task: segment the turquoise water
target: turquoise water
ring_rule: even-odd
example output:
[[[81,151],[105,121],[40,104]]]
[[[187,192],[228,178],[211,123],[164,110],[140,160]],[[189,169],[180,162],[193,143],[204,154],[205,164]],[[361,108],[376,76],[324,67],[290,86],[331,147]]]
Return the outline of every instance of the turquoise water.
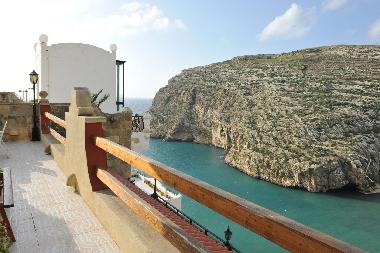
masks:
[[[160,140],[150,139],[150,148],[142,153],[146,155],[197,178],[272,210],[297,221],[360,247],[371,252],[380,252],[380,194],[374,195],[365,195],[351,192],[319,193],[311,193],[300,190],[280,187],[248,176],[224,164],[223,160],[224,150],[219,149],[205,145],[179,142],[164,142]],[[229,224],[233,233],[231,242],[240,250],[244,252],[285,252],[281,248],[228,220],[207,208],[202,206],[185,196],[182,203],[182,210],[189,215],[223,238],[223,232]]]

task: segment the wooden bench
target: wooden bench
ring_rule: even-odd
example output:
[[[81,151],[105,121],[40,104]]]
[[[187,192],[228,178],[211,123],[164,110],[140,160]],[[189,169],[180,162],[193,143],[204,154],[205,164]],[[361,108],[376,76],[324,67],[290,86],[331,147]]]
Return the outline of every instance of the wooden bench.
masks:
[[[13,194],[12,179],[11,172],[10,168],[3,168],[2,170],[2,174],[0,174],[0,210],[3,224],[6,226],[8,236],[12,242],[15,242],[15,238],[10,224],[9,220],[5,211],[5,208],[14,207]]]

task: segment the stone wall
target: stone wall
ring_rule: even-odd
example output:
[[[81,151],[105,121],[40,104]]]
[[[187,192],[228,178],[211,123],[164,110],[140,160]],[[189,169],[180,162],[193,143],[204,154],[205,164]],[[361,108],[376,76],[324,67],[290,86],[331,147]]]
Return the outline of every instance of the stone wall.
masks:
[[[70,104],[68,103],[50,103],[50,110],[51,114],[52,114],[62,119],[65,119],[65,112],[68,112]]]
[[[26,103],[21,100],[17,96],[14,92],[0,92],[0,128],[2,132],[5,123],[7,120],[7,126],[5,130],[4,139],[5,141],[9,141],[30,140],[33,121],[33,111],[31,103]]]
[[[14,92],[0,92],[0,104],[7,103],[5,104],[12,103],[23,103],[23,101],[19,98],[17,96]]]
[[[106,138],[111,140],[127,148],[131,148],[131,144],[132,124],[131,126],[132,118],[132,112],[129,108],[125,108],[123,111],[113,114],[107,114],[103,113],[99,110],[96,110],[96,115],[103,116],[108,120],[103,124],[104,135]],[[131,173],[130,166],[118,159],[111,155],[107,154],[107,165],[114,170],[125,177],[129,179]]]
[[[31,136],[33,124],[33,103],[26,103],[18,99],[14,93],[8,93],[2,92],[0,95],[0,126],[1,130],[7,120],[7,126],[5,130],[4,139],[6,141],[26,141],[31,140]],[[69,109],[69,104],[60,104],[56,103],[51,105],[51,112],[59,117],[64,119],[64,113]],[[38,110],[38,104],[37,107],[37,115],[39,115]]]
[[[5,123],[7,120],[7,126],[5,130],[4,137],[4,141],[20,141],[31,140],[31,135],[33,123],[33,105],[30,103],[0,103],[0,125],[1,131]]]

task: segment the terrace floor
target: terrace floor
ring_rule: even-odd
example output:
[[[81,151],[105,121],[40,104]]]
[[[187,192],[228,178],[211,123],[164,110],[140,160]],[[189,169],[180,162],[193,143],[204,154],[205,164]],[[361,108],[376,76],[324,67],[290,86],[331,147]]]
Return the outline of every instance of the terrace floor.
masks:
[[[66,179],[51,156],[45,154],[43,145],[39,142],[10,142],[6,143],[9,153],[9,160],[0,152],[0,167],[11,167],[12,174],[14,197],[14,207],[6,209],[16,240],[11,247],[11,252],[48,253],[61,252],[102,252],[106,253],[119,252],[119,249],[78,194],[74,193],[72,188],[65,185]]]

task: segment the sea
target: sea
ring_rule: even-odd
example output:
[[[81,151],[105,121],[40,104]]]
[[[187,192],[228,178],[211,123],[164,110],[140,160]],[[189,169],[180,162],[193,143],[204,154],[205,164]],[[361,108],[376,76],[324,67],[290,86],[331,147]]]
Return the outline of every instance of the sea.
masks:
[[[140,114],[144,113],[148,111],[152,103],[152,100],[154,99],[148,98],[126,98],[125,101],[125,105],[131,109],[134,115],[135,114]]]
[[[348,190],[343,190],[325,193],[311,193],[303,190],[283,187],[251,177],[225,164],[223,158],[225,154],[225,150],[206,145],[183,142],[169,142],[158,139],[150,139],[149,149],[143,150],[143,154],[203,181],[239,196],[303,224],[321,231],[339,239],[343,240],[370,252],[380,252],[380,194],[366,195]],[[183,195],[182,206],[182,211],[222,238],[224,238],[224,232],[229,225],[233,234],[231,241],[236,248],[243,252],[287,252],[278,246],[229,220]],[[144,99],[133,100],[127,102],[139,113],[148,111],[152,100]]]

